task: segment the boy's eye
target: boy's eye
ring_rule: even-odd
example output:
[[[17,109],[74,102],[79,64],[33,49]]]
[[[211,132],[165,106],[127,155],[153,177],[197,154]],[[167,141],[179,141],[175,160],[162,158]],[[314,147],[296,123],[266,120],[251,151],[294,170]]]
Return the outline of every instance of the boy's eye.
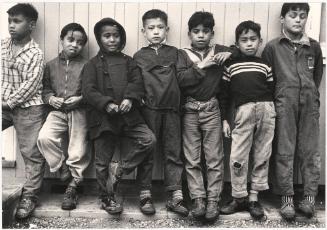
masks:
[[[199,30],[195,29],[193,29],[192,32],[196,34],[199,33]]]
[[[303,19],[307,18],[307,14],[303,13],[304,14],[300,14],[300,18]]]

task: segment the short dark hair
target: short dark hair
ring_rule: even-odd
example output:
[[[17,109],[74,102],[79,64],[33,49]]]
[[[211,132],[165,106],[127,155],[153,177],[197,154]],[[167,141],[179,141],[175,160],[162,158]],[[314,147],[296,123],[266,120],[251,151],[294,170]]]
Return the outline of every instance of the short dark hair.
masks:
[[[168,23],[168,17],[166,13],[165,12],[158,9],[152,9],[148,11],[142,16],[142,20],[143,26],[145,25],[145,21],[148,19],[152,19],[159,18],[164,21],[167,27]]]
[[[199,25],[203,25],[203,26],[208,28],[212,31],[215,24],[214,18],[212,13],[203,11],[197,11],[191,16],[188,22],[189,31],[191,31],[191,30]]]
[[[66,25],[62,28],[60,36],[60,39],[63,40],[65,36],[66,36],[69,31],[78,31],[82,33],[84,38],[84,40],[82,41],[84,41],[83,45],[85,45],[87,41],[87,35],[84,29],[80,24],[76,23],[70,23]]]
[[[235,33],[236,42],[238,42],[240,36],[243,32],[247,33],[250,30],[254,31],[258,36],[260,39],[261,37],[261,36],[260,32],[261,28],[260,24],[254,22],[250,20],[246,21],[244,21],[239,24],[236,28]]]
[[[31,4],[27,3],[19,3],[7,10],[8,15],[17,15],[21,14],[25,17],[32,21],[34,21],[36,22],[38,18],[38,13],[36,9]]]
[[[282,6],[281,12],[281,16],[284,17],[285,17],[286,13],[290,11],[291,10],[296,10],[298,9],[306,11],[307,15],[308,13],[309,15],[310,7],[308,3],[284,3]]]

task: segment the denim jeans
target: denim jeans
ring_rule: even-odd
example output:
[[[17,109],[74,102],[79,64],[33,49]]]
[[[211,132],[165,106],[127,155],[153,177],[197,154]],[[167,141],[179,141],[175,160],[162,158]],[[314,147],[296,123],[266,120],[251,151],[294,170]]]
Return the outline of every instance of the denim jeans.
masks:
[[[17,107],[12,110],[2,110],[2,130],[3,130],[13,125],[16,131],[19,147],[23,159],[25,164],[25,169],[26,181],[23,187],[22,194],[23,197],[30,197],[35,200],[38,198],[37,195],[41,187],[43,179],[45,166],[45,160],[39,150],[37,146],[37,137],[45,119],[46,114],[46,110],[44,105],[38,105],[25,108],[21,108]]]
[[[223,176],[224,170],[223,157],[224,159],[222,132],[221,117],[217,99],[213,99],[204,104],[199,104],[196,107],[194,102],[187,102],[185,106],[185,113],[183,117],[183,129],[182,133],[183,139],[183,146],[186,162],[185,166],[189,191],[191,199],[200,198],[205,198],[218,201],[223,187]],[[207,189],[205,189],[201,165],[201,156],[203,150],[205,160],[207,181]]]
[[[148,160],[153,151],[156,142],[156,138],[149,128],[144,124],[139,124],[132,127],[125,126],[122,131],[120,136],[115,135],[110,132],[103,132],[99,137],[94,140],[95,155],[96,175],[100,191],[100,196],[105,196],[110,195],[106,188],[106,184],[108,179],[109,173],[109,165],[111,161],[114,154],[116,145],[119,143],[119,138],[121,138],[121,146],[125,146],[126,154],[124,158],[121,163],[122,168],[125,175],[130,173],[143,162]],[[142,180],[149,175],[139,174],[138,172],[137,180],[142,190],[149,189],[147,181],[145,182]],[[152,176],[152,172],[150,171],[150,172]]]
[[[294,160],[296,156],[299,162],[301,175],[304,188],[304,195],[316,195],[318,191],[318,186],[320,177],[321,159],[319,148],[319,93],[317,89],[303,88],[301,90],[296,88],[288,88],[283,90],[279,90],[279,94],[276,96],[275,103],[277,115],[276,124],[276,151],[274,157],[274,170],[276,176],[273,181],[273,188],[275,193],[279,195],[294,195],[293,183],[294,167]]]
[[[248,167],[250,152],[252,148],[252,168],[250,178],[252,190],[260,191],[268,189],[268,177],[269,161],[272,150],[272,141],[274,136],[275,120],[276,114],[273,102],[251,102],[239,106],[236,110],[234,122],[235,126],[232,132],[232,142],[230,160],[230,167],[232,190],[232,196],[236,198],[246,197],[248,195],[247,188]]]
[[[161,152],[164,156],[164,175],[165,187],[167,191],[171,191],[178,190],[182,189],[182,183],[181,178],[183,170],[183,163],[181,159],[181,129],[180,127],[181,123],[181,119],[179,114],[175,112],[171,111],[161,111],[143,108],[142,112],[145,120],[150,129],[154,132],[157,140],[157,144],[151,157],[158,153],[158,146],[162,146],[162,152]],[[149,182],[151,183],[151,177]],[[151,169],[152,172],[152,166]]]
[[[51,173],[57,171],[61,166],[64,159],[69,168],[74,179],[80,182],[83,180],[83,173],[89,164],[91,157],[89,150],[89,144],[87,138],[87,132],[86,111],[82,108],[78,108],[66,113],[59,111],[54,111],[50,112],[41,130],[40,131],[37,143],[40,151],[43,155],[49,165]],[[63,143],[64,139],[68,139],[68,151],[64,149]],[[67,160],[66,160],[66,151],[68,155]]]

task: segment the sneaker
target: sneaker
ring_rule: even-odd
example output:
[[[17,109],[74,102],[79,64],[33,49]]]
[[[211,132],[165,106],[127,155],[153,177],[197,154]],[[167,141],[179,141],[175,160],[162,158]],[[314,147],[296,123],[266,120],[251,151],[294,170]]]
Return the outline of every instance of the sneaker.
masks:
[[[109,174],[106,187],[107,187],[107,191],[109,194],[113,194],[116,193],[118,186],[119,183],[122,177],[123,172],[121,167],[119,163],[117,162],[111,162],[109,166]]]
[[[237,199],[238,198],[234,198],[234,199],[228,202],[225,206],[221,208],[220,212],[227,215],[232,214],[238,212],[244,211],[248,211],[248,203],[247,199],[243,198]]]
[[[183,216],[188,216],[189,212],[187,208],[184,204],[183,199],[176,199],[170,198],[167,200],[166,207],[168,211],[171,211]]]
[[[64,197],[61,208],[64,210],[71,210],[76,208],[78,198],[77,195],[76,188],[71,186],[68,186],[65,192]]]
[[[251,214],[252,218],[257,219],[262,219],[264,216],[264,212],[263,208],[259,202],[257,201],[250,201],[249,204],[248,209],[249,207],[250,216]]]
[[[21,199],[18,205],[16,213],[16,218],[18,219],[22,219],[26,218],[31,215],[31,214],[35,208],[36,204],[32,199],[28,197],[25,197]]]
[[[282,202],[281,206],[280,211],[281,216],[286,220],[293,220],[295,217],[295,211],[294,206],[293,199],[284,199],[282,196]]]
[[[206,206],[204,198],[195,198],[192,203],[192,211],[191,211],[194,218],[198,218],[204,216],[206,213]]]
[[[101,201],[102,203],[102,208],[107,212],[112,215],[119,214],[123,211],[123,209],[122,205],[117,202],[116,201],[113,195],[110,197],[103,198]]]
[[[205,217],[208,221],[212,221],[216,220],[219,216],[219,210],[220,210],[218,205],[218,201],[209,200],[207,204]]]
[[[147,215],[151,215],[155,214],[156,211],[155,210],[152,199],[151,197],[147,197],[141,200],[140,201],[140,209],[143,214]]]
[[[67,181],[72,178],[71,172],[70,171],[68,167],[65,162],[63,162],[61,168],[59,170],[60,176],[60,180],[63,182]]]
[[[315,210],[314,202],[312,202],[306,199],[302,200],[299,204],[299,211],[304,214],[307,218],[312,218],[314,214]]]

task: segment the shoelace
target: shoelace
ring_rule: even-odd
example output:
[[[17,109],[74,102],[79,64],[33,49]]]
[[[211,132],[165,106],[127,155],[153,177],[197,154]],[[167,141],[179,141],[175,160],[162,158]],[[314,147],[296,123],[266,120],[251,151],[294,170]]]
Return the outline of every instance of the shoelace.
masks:
[[[21,201],[19,206],[22,208],[25,208],[29,206],[32,202],[30,199],[23,198]]]
[[[73,188],[72,187],[68,187],[66,190],[64,199],[68,199],[72,197],[74,193],[73,190]]]

